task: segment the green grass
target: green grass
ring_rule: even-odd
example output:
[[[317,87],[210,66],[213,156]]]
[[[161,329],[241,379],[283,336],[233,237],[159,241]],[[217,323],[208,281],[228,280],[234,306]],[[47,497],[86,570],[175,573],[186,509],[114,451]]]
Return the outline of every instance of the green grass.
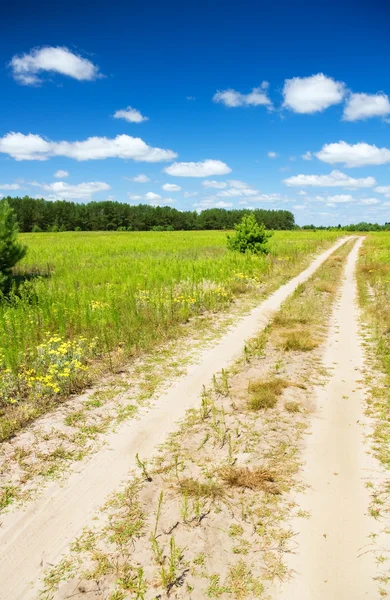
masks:
[[[114,370],[139,353],[150,350],[158,344],[177,335],[179,325],[204,312],[225,310],[236,296],[256,291],[259,298],[273,290],[304,267],[310,254],[332,243],[340,235],[336,232],[276,232],[270,241],[270,256],[254,257],[226,251],[226,232],[199,231],[194,232],[76,232],[20,235],[22,240],[28,247],[28,253],[15,272],[19,283],[18,292],[0,304],[0,439],[6,439],[22,426],[53,407],[59,400],[83,389],[91,380],[91,365],[100,361],[101,368]]]

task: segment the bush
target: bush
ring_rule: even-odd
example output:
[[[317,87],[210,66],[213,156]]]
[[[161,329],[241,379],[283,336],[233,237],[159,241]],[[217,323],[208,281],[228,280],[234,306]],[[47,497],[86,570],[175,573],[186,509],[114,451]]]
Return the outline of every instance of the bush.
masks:
[[[25,256],[27,249],[26,247],[17,242],[18,228],[14,211],[9,205],[7,199],[0,201],[0,291],[5,294],[9,291],[11,284],[11,269]]]
[[[235,225],[235,236],[227,236],[227,244],[229,249],[243,253],[264,254],[268,254],[267,242],[273,233],[265,230],[264,224],[258,224],[254,215],[250,214],[244,216],[239,224]]]

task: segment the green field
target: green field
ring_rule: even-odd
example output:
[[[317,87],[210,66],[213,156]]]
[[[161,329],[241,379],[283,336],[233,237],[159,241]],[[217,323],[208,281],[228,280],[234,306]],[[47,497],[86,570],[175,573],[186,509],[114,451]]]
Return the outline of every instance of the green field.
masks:
[[[310,255],[333,242],[340,234],[336,232],[276,232],[270,241],[270,253],[267,257],[243,255],[226,251],[226,232],[197,231],[192,232],[109,232],[24,234],[20,237],[28,246],[28,253],[16,272],[19,283],[18,291],[0,305],[0,362],[2,369],[0,384],[1,418],[6,415],[7,426],[3,438],[47,409],[46,399],[58,400],[83,387],[89,379],[89,366],[104,357],[115,356],[115,361],[124,363],[134,356],[177,334],[179,325],[196,315],[224,310],[238,295],[256,293],[260,299],[307,265]]]

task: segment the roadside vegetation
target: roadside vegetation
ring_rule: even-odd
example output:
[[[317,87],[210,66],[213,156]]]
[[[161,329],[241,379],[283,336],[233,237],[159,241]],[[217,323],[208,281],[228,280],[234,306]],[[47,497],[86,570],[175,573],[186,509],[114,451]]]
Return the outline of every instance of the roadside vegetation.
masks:
[[[13,270],[17,284],[0,305],[0,439],[7,439],[32,420],[52,409],[71,394],[80,391],[109,371],[115,373],[131,360],[167,341],[183,335],[183,324],[227,309],[236,298],[252,295],[259,301],[304,267],[312,254],[330,244],[339,236],[339,232],[277,232],[269,241],[269,255],[254,256],[228,252],[226,248],[226,235],[222,232],[91,233],[33,234],[21,236],[29,248],[28,256]]]
[[[367,483],[371,491],[372,502],[370,509],[372,516],[382,524],[381,547],[382,551],[383,573],[378,579],[381,592],[383,585],[383,596],[387,596],[384,589],[389,582],[388,563],[390,556],[388,536],[390,529],[389,517],[390,505],[389,499],[390,481],[390,397],[389,393],[390,383],[390,233],[383,234],[370,234],[362,247],[358,272],[359,297],[362,310],[362,320],[366,357],[370,368],[366,373],[365,379],[369,392],[367,399],[367,414],[371,421],[373,430],[370,442],[374,455],[380,462],[383,469],[382,473],[376,473]]]
[[[284,559],[295,535],[287,523],[292,515],[308,519],[292,499],[291,492],[304,489],[299,475],[301,443],[308,425],[314,384],[322,384],[325,376],[320,367],[321,346],[326,336],[329,317],[337,292],[346,258],[351,246],[349,242],[334,253],[305,284],[301,285],[285,303],[268,327],[246,345],[242,356],[231,368],[215,377],[211,387],[204,390],[197,410],[189,410],[181,426],[165,443],[154,461],[148,464],[137,455],[137,470],[119,492],[110,498],[92,528],[88,528],[73,544],[70,554],[46,573],[41,599],[47,600],[65,598],[71,594],[74,599],[105,597],[110,600],[166,598],[218,598],[225,599],[266,598],[273,581],[289,577]],[[287,347],[285,342],[293,333],[298,343]]]

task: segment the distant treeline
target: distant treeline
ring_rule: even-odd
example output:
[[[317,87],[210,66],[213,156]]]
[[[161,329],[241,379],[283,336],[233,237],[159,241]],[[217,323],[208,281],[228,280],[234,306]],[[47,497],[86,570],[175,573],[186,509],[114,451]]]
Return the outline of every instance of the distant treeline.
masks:
[[[360,223],[342,226],[343,225],[334,226],[330,227],[320,226],[316,226],[312,224],[301,227],[301,229],[309,229],[328,230],[341,229],[345,231],[356,232],[384,231],[390,231],[390,223],[388,222],[382,225],[375,223],[360,222]]]
[[[26,196],[22,198],[16,197],[7,197],[9,203],[15,211],[21,232],[42,231],[101,231],[196,230],[214,230],[233,229],[235,224],[239,222],[245,214],[253,212],[259,223],[263,223],[267,229],[289,230],[295,228],[294,216],[290,211],[257,209],[251,212],[247,209],[239,210],[228,210],[215,208],[204,210],[200,213],[193,211],[182,211],[169,207],[154,207],[141,204],[137,206],[112,201],[92,202],[85,204],[80,204],[68,201],[50,201],[32,198]]]

